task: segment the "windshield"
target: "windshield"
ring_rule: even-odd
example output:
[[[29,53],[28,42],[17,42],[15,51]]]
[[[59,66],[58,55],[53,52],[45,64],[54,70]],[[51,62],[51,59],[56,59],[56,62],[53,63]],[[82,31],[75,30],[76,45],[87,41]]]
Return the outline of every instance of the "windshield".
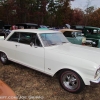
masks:
[[[40,36],[43,42],[44,46],[48,46],[57,45],[65,43],[68,43],[68,41],[64,36],[63,34],[58,32],[59,33],[41,33]]]

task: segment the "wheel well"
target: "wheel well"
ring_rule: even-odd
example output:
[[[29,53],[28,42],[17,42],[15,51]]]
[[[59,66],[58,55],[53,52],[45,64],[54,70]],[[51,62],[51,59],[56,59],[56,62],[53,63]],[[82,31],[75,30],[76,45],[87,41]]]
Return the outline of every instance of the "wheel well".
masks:
[[[7,58],[8,58],[7,54],[5,52],[1,51],[0,50],[0,54],[3,53],[5,53],[6,54]]]
[[[55,75],[59,75],[62,71],[67,70],[73,71],[78,74],[76,71],[66,68],[62,69],[61,69],[54,74]]]
[[[65,70],[70,70],[68,69],[61,69],[55,73],[54,76],[59,76],[60,73]]]
[[[75,70],[64,68],[65,69],[61,69],[54,74],[54,76],[55,76],[59,77],[61,73],[65,70],[69,70],[74,72],[79,75],[83,82],[84,83],[83,79],[78,72],[75,71]]]
[[[2,51],[0,51],[0,53],[1,55]],[[3,53],[4,53],[5,52],[3,52]]]

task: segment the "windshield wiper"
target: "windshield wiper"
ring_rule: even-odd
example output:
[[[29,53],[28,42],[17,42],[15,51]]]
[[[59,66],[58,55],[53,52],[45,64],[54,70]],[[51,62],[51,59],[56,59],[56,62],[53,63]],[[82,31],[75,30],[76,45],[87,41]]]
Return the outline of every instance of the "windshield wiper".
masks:
[[[56,43],[52,43],[51,45],[56,45]]]
[[[68,43],[66,42],[61,42],[64,43]]]

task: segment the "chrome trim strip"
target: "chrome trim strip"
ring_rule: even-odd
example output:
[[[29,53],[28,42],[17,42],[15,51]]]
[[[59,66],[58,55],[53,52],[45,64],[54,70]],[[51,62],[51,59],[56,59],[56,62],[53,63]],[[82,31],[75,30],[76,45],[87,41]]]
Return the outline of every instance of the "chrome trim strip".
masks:
[[[94,83],[98,84],[96,83],[100,83],[100,76],[97,80],[91,81],[90,82]]]

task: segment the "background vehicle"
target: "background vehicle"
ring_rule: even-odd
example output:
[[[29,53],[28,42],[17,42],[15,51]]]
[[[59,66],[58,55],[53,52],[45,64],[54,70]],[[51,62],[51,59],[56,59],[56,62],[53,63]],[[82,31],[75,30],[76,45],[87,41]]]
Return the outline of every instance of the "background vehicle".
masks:
[[[86,35],[86,39],[91,41],[91,45],[94,47],[96,47],[100,48],[100,28],[97,27],[85,26],[83,30],[84,32],[85,37]]]
[[[4,25],[3,32],[5,33],[5,37],[7,37],[11,31],[11,25]]]
[[[11,25],[5,25],[3,21],[1,19],[0,21],[0,36],[2,36],[7,37],[7,36],[11,31]]]
[[[82,31],[81,30],[67,29],[62,29],[58,31],[61,31],[68,40],[70,42],[76,44],[80,44],[81,45],[86,43],[86,39],[83,35]]]
[[[16,24],[17,28],[20,29],[38,29],[39,28],[38,24],[30,23],[20,23]]]
[[[3,30],[4,26],[4,23],[1,19],[0,22],[0,36],[2,37],[6,37],[6,35]]]
[[[90,44],[91,46],[100,48],[100,28],[98,27],[87,26],[83,26],[79,25],[81,26],[77,25],[74,25],[70,27],[74,29],[82,30],[82,33],[83,31],[85,38],[86,36],[86,44]]]

